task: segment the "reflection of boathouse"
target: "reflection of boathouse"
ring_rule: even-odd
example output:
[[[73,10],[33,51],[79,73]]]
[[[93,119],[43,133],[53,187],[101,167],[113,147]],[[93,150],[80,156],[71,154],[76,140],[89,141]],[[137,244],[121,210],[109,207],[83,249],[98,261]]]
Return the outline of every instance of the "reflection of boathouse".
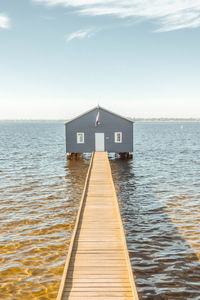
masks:
[[[122,156],[129,157],[133,151],[133,121],[116,114],[98,106],[87,112],[65,123],[66,135],[66,152],[71,154],[74,153],[95,152],[93,151],[100,152],[105,151],[118,153]]]

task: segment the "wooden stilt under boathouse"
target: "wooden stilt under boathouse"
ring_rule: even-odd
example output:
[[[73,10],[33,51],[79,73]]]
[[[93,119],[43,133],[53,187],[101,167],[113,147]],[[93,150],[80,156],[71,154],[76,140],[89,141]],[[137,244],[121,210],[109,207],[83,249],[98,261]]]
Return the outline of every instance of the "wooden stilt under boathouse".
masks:
[[[79,299],[83,300],[102,299],[114,300],[131,299],[138,300],[138,298],[126,243],[125,235],[122,222],[117,198],[113,181],[108,157],[106,152],[95,152],[92,156],[86,179],[76,222],[71,240],[58,295],[57,300],[66,299],[72,300]]]

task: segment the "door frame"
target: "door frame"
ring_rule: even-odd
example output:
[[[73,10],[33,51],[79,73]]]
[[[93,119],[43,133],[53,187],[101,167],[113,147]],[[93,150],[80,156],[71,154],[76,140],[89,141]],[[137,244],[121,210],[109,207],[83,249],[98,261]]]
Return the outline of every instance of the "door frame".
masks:
[[[95,132],[95,151],[98,152],[104,152],[105,150],[105,134],[101,132],[102,133],[99,133]],[[99,141],[98,139],[98,137],[100,137]],[[99,145],[98,143],[99,142]]]

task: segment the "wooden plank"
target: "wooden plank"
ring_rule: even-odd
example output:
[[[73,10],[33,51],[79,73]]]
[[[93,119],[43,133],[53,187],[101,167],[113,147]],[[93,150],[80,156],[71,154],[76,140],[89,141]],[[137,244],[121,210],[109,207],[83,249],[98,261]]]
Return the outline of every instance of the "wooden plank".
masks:
[[[82,298],[82,296],[87,297],[97,297],[96,299],[98,299],[98,297],[112,297],[126,296],[131,297],[131,295],[134,300],[132,292],[128,291],[127,292],[123,291],[107,291],[101,290],[103,291],[87,291],[83,292],[83,291],[68,292],[64,292],[63,298],[66,299],[70,299],[69,296],[71,297],[72,296],[80,297],[81,300]],[[108,298],[107,300],[109,300]]]
[[[90,287],[74,287],[69,285],[69,287],[66,287],[64,291],[66,292],[73,293],[78,292],[87,293],[85,292],[90,293],[97,292],[102,293],[103,291],[104,295],[106,291],[108,293],[119,292],[125,292],[123,293],[131,292],[131,290],[130,283],[127,288],[127,286],[122,286],[118,284],[117,286],[109,286],[109,285],[101,287],[92,286]]]
[[[126,297],[122,296],[113,296],[115,297],[109,296],[109,298],[107,297],[102,296],[99,296],[98,295],[98,299],[103,300],[129,300],[133,299],[132,295],[131,297],[125,296]],[[68,299],[73,300],[96,300],[97,298],[97,297],[90,296],[86,296],[82,295],[81,298],[76,296],[69,296]]]
[[[91,299],[111,299],[131,299],[138,300],[137,292],[135,286],[126,244],[125,235],[113,182],[108,158],[106,153],[101,152],[93,155],[87,175],[85,185],[77,218],[76,223],[71,241],[57,300],[66,299],[74,299],[78,300]]]
[[[114,281],[116,279],[127,279],[129,280],[128,274],[127,274],[123,272],[119,272],[111,274],[104,274],[106,273],[100,274],[93,274],[84,272],[80,272],[70,271],[68,273],[68,280],[72,279],[70,278],[80,279],[85,278],[83,279],[88,279],[88,283],[91,279],[112,279]]]
[[[77,269],[69,268],[69,274],[71,271],[71,274],[77,274],[77,276],[79,276],[78,274],[83,274],[104,275],[115,275],[119,277],[122,276],[122,277],[126,276],[126,272],[124,271],[124,267],[122,270],[122,268],[117,270],[118,269],[112,269],[108,268],[98,269],[98,270],[95,268],[91,269],[90,267],[89,269],[83,268],[82,269],[80,268]],[[66,283],[67,285],[67,280]]]
[[[119,288],[119,282],[105,282],[107,281],[101,282],[90,282],[92,281],[84,282],[76,282],[72,281],[67,284],[70,285],[72,290],[77,289],[87,288],[92,289],[93,287],[96,288],[101,288],[103,287],[111,289],[109,290],[114,290],[111,288]],[[126,287],[130,288],[130,282],[120,282],[120,287],[122,287],[126,288]]]
[[[125,283],[130,284],[128,277],[123,279],[121,278],[90,278],[90,281],[89,278],[80,278],[72,277],[71,280],[72,281],[74,285],[79,284],[85,283],[88,284],[105,283],[106,284],[118,284],[119,282],[123,284]],[[70,283],[70,280],[69,281]]]

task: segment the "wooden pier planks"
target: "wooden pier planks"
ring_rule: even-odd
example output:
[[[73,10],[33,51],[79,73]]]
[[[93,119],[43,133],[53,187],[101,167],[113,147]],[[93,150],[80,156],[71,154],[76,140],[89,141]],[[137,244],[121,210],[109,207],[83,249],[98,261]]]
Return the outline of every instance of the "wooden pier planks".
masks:
[[[57,300],[66,299],[72,300],[79,299],[83,300],[104,299],[114,300],[131,299],[138,299],[127,249],[125,236],[117,199],[111,173],[110,166],[106,152],[96,152],[92,157],[88,171],[77,218],[69,249],[67,258],[61,282]]]

